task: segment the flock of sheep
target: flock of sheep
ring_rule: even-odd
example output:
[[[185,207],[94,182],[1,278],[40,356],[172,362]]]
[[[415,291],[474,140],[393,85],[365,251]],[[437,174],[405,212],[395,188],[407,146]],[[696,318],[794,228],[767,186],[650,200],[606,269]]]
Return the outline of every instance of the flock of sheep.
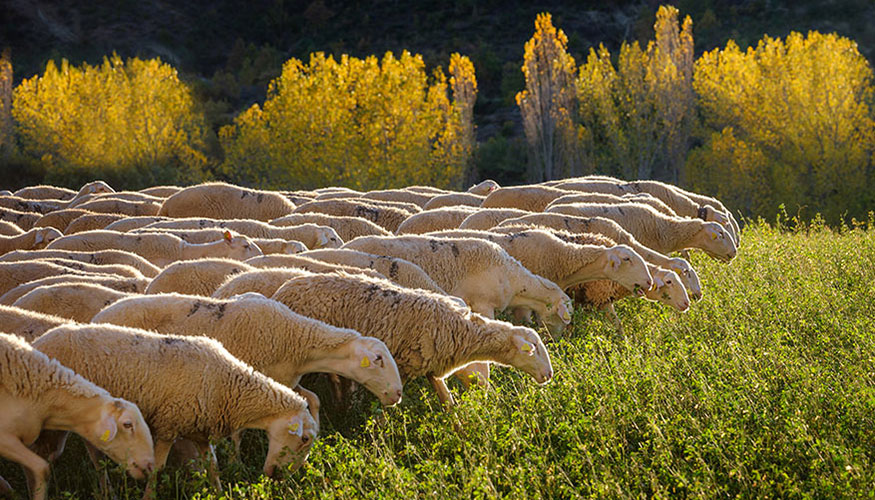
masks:
[[[574,307],[603,308],[620,328],[612,302],[630,296],[660,302],[683,312],[703,293],[697,273],[686,259],[668,255],[696,249],[725,262],[735,257],[740,234],[735,218],[719,201],[655,181],[627,182],[607,177],[586,177],[518,187],[501,187],[489,180],[460,193],[422,186],[363,193],[341,187],[287,192],[260,191],[219,183],[118,192],[99,180],[76,192],[46,185],[0,193],[0,331],[0,435],[0,456],[23,465],[33,499],[46,497],[49,464],[61,454],[70,431],[82,436],[94,463],[104,454],[124,466],[133,478],[155,477],[172,451],[186,458],[202,458],[212,484],[220,486],[212,440],[231,436],[238,446],[242,429],[264,429],[270,441],[263,473],[296,468],[305,461],[319,429],[319,398],[298,384],[304,374],[331,373],[337,398],[348,397],[339,377],[355,381],[387,405],[400,403],[404,381],[427,376],[444,406],[454,404],[444,379],[453,373],[465,384],[488,385],[490,363],[515,367],[542,384],[554,377],[549,355],[535,326],[557,334],[570,323]],[[505,310],[514,323],[493,319]],[[145,496],[154,494],[155,480],[148,480]],[[0,477],[0,495],[10,486]]]

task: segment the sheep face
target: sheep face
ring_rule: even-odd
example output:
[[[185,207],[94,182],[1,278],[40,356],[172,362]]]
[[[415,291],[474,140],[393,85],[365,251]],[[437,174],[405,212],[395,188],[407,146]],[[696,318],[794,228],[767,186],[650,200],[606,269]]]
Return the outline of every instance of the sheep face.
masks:
[[[342,239],[333,228],[327,227],[320,229],[318,236],[318,245],[314,248],[340,248],[344,243]]]
[[[101,407],[100,416],[95,424],[88,429],[86,439],[116,462],[125,465],[129,474],[136,479],[142,479],[152,471],[155,462],[152,435],[137,406],[123,399],[114,398],[105,402]]]
[[[509,336],[511,352],[510,364],[516,368],[532,376],[540,384],[545,384],[553,378],[553,369],[546,349],[539,335],[532,329],[525,327],[512,327]]]
[[[37,230],[34,239],[34,244],[32,249],[43,249],[51,242],[63,236],[61,232],[55,228],[51,227],[45,227]]]
[[[690,304],[689,297],[683,284],[679,277],[674,271],[660,269],[653,274],[654,287],[647,291],[646,295],[648,299],[657,301],[673,307],[679,311],[684,312],[689,308]]]
[[[538,322],[543,323],[551,333],[556,334],[560,333],[571,321],[573,312],[573,302],[568,295],[563,292],[558,286],[548,280],[542,278],[546,288],[544,297],[547,298],[546,304],[536,300],[530,305],[537,318]]]
[[[706,222],[694,239],[694,246],[702,250],[711,257],[724,262],[729,262],[736,256],[737,250],[734,240],[730,234],[719,224],[715,222]]]
[[[682,258],[671,258],[667,268],[677,273],[693,300],[700,300],[703,295],[699,278],[696,272],[686,260]]]
[[[230,233],[226,233],[223,240],[225,245],[228,247],[226,256],[231,259],[243,261],[250,258],[264,255],[259,246],[253,242],[248,238],[244,236],[231,236]]]
[[[297,254],[303,252],[307,250],[306,246],[300,242],[289,240],[284,243],[282,247],[282,254]]]
[[[403,387],[395,360],[384,343],[378,339],[370,337],[364,337],[350,341],[347,358],[344,362],[351,364],[349,372],[354,379],[379,398],[382,404],[388,406],[395,405],[401,401]]]
[[[499,187],[498,183],[492,180],[488,179],[481,182],[469,188],[467,192],[473,194],[485,196],[495,190]]]
[[[634,292],[639,296],[643,296],[647,290],[651,288],[653,281],[646,264],[641,256],[630,247],[626,245],[618,245],[606,250],[605,274],[610,279],[617,282],[626,288]]]
[[[272,476],[278,467],[284,469],[295,470],[301,466],[306,459],[318,433],[318,425],[307,408],[301,411],[281,414],[274,417],[267,427],[269,442],[268,453],[264,464],[263,471],[267,476]]]
[[[81,194],[96,194],[113,193],[116,191],[103,181],[98,180],[87,184],[83,186],[83,187],[80,191]]]

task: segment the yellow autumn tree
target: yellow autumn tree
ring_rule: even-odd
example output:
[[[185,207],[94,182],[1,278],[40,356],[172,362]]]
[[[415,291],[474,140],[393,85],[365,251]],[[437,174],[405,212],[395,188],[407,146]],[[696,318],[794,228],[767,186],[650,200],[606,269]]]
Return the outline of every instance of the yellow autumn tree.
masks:
[[[582,174],[579,150],[579,132],[575,121],[577,105],[575,82],[576,65],[574,59],[567,51],[568,38],[563,31],[554,27],[550,13],[541,13],[536,18],[534,35],[525,45],[522,69],[527,87],[516,95],[516,102],[521,110],[526,138],[529,145],[531,160],[530,180],[537,182]]]
[[[206,162],[204,141],[206,126],[189,89],[178,77],[176,70],[158,59],[142,60],[135,58],[124,61],[115,54],[96,67],[86,64],[76,67],[63,60],[59,67],[51,60],[43,73],[23,81],[14,90],[12,112],[25,154],[39,161],[46,172],[46,181],[76,186],[99,175],[118,187],[134,188],[162,182],[183,182],[202,179]]]
[[[338,59],[321,53],[312,54],[308,64],[293,58],[284,65],[281,76],[272,82],[264,106],[255,105],[237,117],[234,124],[220,129],[220,139],[225,152],[224,173],[235,181],[268,188],[313,188],[328,185],[337,185],[360,189],[377,189],[421,183],[452,188],[459,187],[474,145],[472,112],[477,87],[473,66],[467,58],[454,53],[450,63],[450,82],[439,68],[428,78],[422,57],[405,52],[398,57],[389,52],[380,60],[373,56],[361,59],[344,55]]]
[[[688,149],[695,113],[695,101],[692,84],[693,66],[692,20],[687,16],[680,27],[677,8],[662,5],[658,10],[654,26],[655,38],[644,51],[637,43],[622,43],[616,67],[608,50],[602,45],[590,50],[586,63],[581,65],[577,80],[578,118],[583,127],[582,136],[584,161],[594,170],[631,179],[659,178],[676,183],[684,183],[683,167]]]
[[[853,41],[837,35],[811,32],[806,36],[793,32],[784,40],[765,36],[756,47],[743,51],[731,40],[725,48],[705,53],[696,63],[694,85],[706,124],[714,132],[700,151],[690,157],[687,167],[693,189],[716,193],[727,188],[726,180],[731,178],[737,192],[759,192],[764,199],[749,214],[773,215],[782,202],[791,213],[804,208],[809,216],[820,211],[829,221],[835,221],[844,214],[862,216],[875,200],[871,188],[875,147],[875,123],[870,105],[872,97],[872,69]],[[748,170],[754,166],[760,170],[755,176]],[[716,169],[727,169],[728,173],[715,175]],[[756,158],[753,165],[746,164],[751,157]]]

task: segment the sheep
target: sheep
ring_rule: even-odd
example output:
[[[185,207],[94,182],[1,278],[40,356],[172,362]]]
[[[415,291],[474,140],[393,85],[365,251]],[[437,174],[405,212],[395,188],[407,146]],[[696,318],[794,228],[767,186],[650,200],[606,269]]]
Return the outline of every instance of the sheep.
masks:
[[[550,202],[545,209],[556,205],[578,203],[601,203],[606,204],[632,202],[645,204],[649,205],[658,211],[666,215],[673,216],[678,216],[669,206],[657,198],[646,193],[634,194],[628,194],[620,196],[604,193],[595,193],[573,192],[573,193],[564,195]]]
[[[355,192],[338,191],[334,192],[327,192],[319,194],[311,201],[318,201],[340,199],[348,199],[359,198],[364,193]]]
[[[240,237],[238,233],[225,229],[216,228],[183,230],[175,229],[161,229],[146,227],[131,231],[127,234],[171,234],[180,238],[187,243],[196,244],[203,244],[221,240],[225,237],[225,233],[228,232],[234,237]],[[307,250],[307,248],[302,242],[293,240],[288,240],[276,238],[272,239],[254,238],[250,238],[250,241],[257,245],[264,255],[273,254],[296,254]]]
[[[269,444],[263,471],[270,477],[277,467],[300,466],[306,458],[318,430],[304,399],[292,390],[261,374],[233,356],[218,341],[208,338],[158,334],[142,330],[105,324],[63,325],[50,330],[32,343],[34,347],[110,391],[137,404],[152,432],[155,454],[154,471],[162,470],[172,444],[178,438],[186,438],[194,442],[202,454],[211,458],[210,474],[214,485],[219,488],[215,459],[209,439],[225,437],[242,428],[264,429],[268,432]],[[151,477],[145,497],[150,497],[154,481]]]
[[[289,191],[279,191],[284,197],[296,205],[296,206],[314,200],[317,194],[311,192]]]
[[[281,227],[259,221],[238,219],[224,220],[201,218],[187,218],[183,219],[173,219],[156,222],[145,226],[146,229],[227,229],[254,238],[294,240],[302,242],[307,248],[312,249],[327,247],[336,248],[342,245],[344,241],[335,230],[328,226],[310,223],[305,223]]]
[[[433,197],[433,195],[400,189],[389,189],[385,190],[370,191],[359,197],[366,200],[375,200],[406,203],[415,205],[421,208]]]
[[[137,269],[127,265],[119,264],[115,264],[97,265],[76,260],[54,257],[42,257],[29,262],[44,262],[49,263],[80,272],[91,274],[107,274],[131,278],[142,278],[144,277]],[[19,261],[17,262],[8,262],[11,264],[23,264],[29,261]]]
[[[70,274],[70,269],[63,269],[60,273],[27,281],[0,295],[0,304],[10,305],[23,295],[36,288],[59,283],[90,283],[99,284],[118,291],[130,293],[143,293],[150,282],[148,278],[143,277],[137,278],[127,278],[109,274]]]
[[[72,199],[76,196],[77,192],[67,188],[45,185],[39,185],[35,186],[30,186],[19,189],[12,194],[17,197],[35,200],[44,200],[42,199],[67,201]]]
[[[15,236],[0,236],[0,255],[17,250],[24,250],[39,249],[43,248],[52,241],[63,236],[62,233],[54,228],[49,227],[47,228],[33,228],[25,232]]]
[[[36,227],[53,227],[61,231],[64,231],[72,221],[83,215],[89,215],[94,213],[87,210],[79,209],[62,209],[45,214],[36,221],[33,226]]]
[[[460,223],[459,228],[460,229],[486,230],[499,224],[503,219],[521,217],[532,213],[524,210],[508,208],[503,209],[482,209],[472,214]]]
[[[91,274],[74,270],[58,265],[41,261],[26,261],[24,262],[0,262],[0,295],[4,294],[19,285],[23,283],[50,276],[65,274],[95,276]]]
[[[0,235],[5,236],[13,236],[22,234],[24,231],[16,225],[10,222],[0,220]]]
[[[242,260],[263,254],[258,246],[244,236],[233,236],[227,231],[223,240],[202,244],[190,244],[171,234],[157,234],[153,233],[139,234],[122,233],[105,230],[101,231],[89,231],[59,238],[48,245],[49,249],[92,251],[108,249],[116,249],[128,251],[140,255],[158,267],[162,267],[179,260],[189,260],[207,257],[223,257]]]
[[[544,384],[552,378],[553,373],[548,354],[538,334],[532,329],[490,319],[470,311],[446,295],[400,287],[385,280],[338,273],[305,276],[292,279],[281,286],[272,297],[297,313],[344,328],[350,328],[363,334],[381,339],[392,353],[403,381],[424,375],[430,380],[444,405],[451,406],[454,401],[443,379],[452,372],[473,362],[488,361],[515,367],[535,378],[538,383]]]
[[[0,408],[4,409],[0,417],[0,456],[21,464],[28,471],[33,499],[46,499],[49,463],[29,448],[44,429],[77,433],[93,446],[104,452],[117,462],[124,465],[131,476],[140,480],[151,471],[155,463],[152,436],[140,410],[130,401],[116,397],[34,348],[19,336],[0,333],[0,381]]]
[[[269,221],[271,225],[280,227],[306,225],[310,223],[322,226],[327,226],[333,228],[343,242],[348,241],[360,236],[373,235],[389,235],[391,233],[371,221],[361,217],[333,216],[313,212],[309,213],[293,214]]]
[[[171,264],[164,268],[158,275],[154,277],[144,293],[149,294],[170,293],[175,292],[184,294],[209,296],[230,276],[255,269],[250,264],[230,259],[207,258],[203,259],[182,261]]]
[[[701,284],[696,272],[685,259],[669,257],[641,244],[632,235],[613,220],[600,217],[581,217],[551,213],[539,213],[503,220],[496,228],[520,225],[540,227],[544,227],[576,233],[595,233],[603,235],[613,240],[617,243],[628,245],[647,261],[667,269],[677,272],[695,300],[701,299],[702,295]]]
[[[447,194],[439,195],[434,197],[425,204],[423,208],[425,210],[431,210],[444,207],[453,206],[466,206],[479,207],[482,202],[486,197],[469,193],[449,193]]]
[[[43,214],[62,208],[62,204],[52,200],[31,200],[14,196],[0,196],[0,207],[5,208],[9,208],[25,212],[33,212]]]
[[[11,306],[71,320],[81,323],[89,323],[93,316],[110,304],[130,295],[94,283],[61,283],[36,288],[25,294],[15,301]]]
[[[571,319],[571,300],[555,283],[532,273],[495,243],[477,238],[444,239],[419,235],[405,235],[393,237],[360,237],[346,244],[343,248],[406,259],[418,265],[447,293],[461,298],[476,312],[492,318],[495,311],[501,311],[509,307],[529,307],[554,331],[562,329]]]
[[[500,185],[496,182],[490,179],[488,179],[470,187],[466,192],[477,195],[486,196],[496,189],[500,188]]]
[[[433,195],[438,195],[451,194],[457,191],[453,191],[426,185],[412,185],[401,188],[403,191],[407,191],[417,193]]]
[[[73,207],[94,212],[108,214],[120,214],[128,216],[152,216],[157,215],[161,205],[155,202],[144,202],[130,201],[119,199],[99,199],[80,204]]]
[[[396,234],[419,234],[446,229],[452,229],[457,228],[462,221],[478,210],[472,207],[456,206],[458,207],[448,207],[424,211],[409,217],[396,229]]]
[[[96,213],[89,213],[76,218],[63,230],[64,234],[68,235],[91,230],[98,230],[103,229],[110,224],[119,220],[125,219],[128,216],[120,214]]]
[[[107,230],[121,232],[127,232],[147,226],[152,223],[169,220],[167,217],[151,216],[143,216],[141,217],[128,217],[112,223],[105,227],[104,230]]]
[[[685,195],[707,211],[709,206],[714,209],[724,214],[728,218],[736,244],[740,244],[741,231],[737,221],[731,211],[726,208],[724,204],[715,198],[703,195],[674,186],[674,189]],[[710,213],[705,212],[705,220],[717,220],[708,218]]]
[[[357,195],[363,194],[362,192],[350,188],[337,186],[327,186],[329,187],[317,188],[310,191],[317,196],[317,197],[324,194],[335,193],[351,193]]]
[[[297,254],[307,250],[307,246],[302,243],[303,242],[292,240],[286,240],[278,238],[273,239],[253,238],[252,241],[256,243],[262,250],[265,255],[276,254]]]
[[[546,186],[538,185],[522,185],[524,186],[502,187],[493,191],[485,198],[481,204],[481,208],[514,208],[534,212],[540,212],[553,200],[569,193],[564,190]]]
[[[211,295],[215,298],[224,299],[251,292],[258,293],[265,296],[271,296],[284,283],[290,279],[302,276],[308,276],[316,274],[300,268],[265,268],[241,273],[230,277]]]
[[[236,218],[266,221],[287,215],[295,210],[296,206],[279,193],[255,190],[223,183],[207,183],[186,188],[168,197],[161,207],[157,215],[178,218],[183,217],[213,217],[219,219],[231,219]]]
[[[375,277],[385,277],[384,275],[372,269],[326,262],[310,257],[299,255],[266,255],[246,260],[246,263],[258,269],[277,268],[296,268],[316,273],[331,272],[341,270],[355,274],[362,274]]]
[[[670,217],[660,213],[649,206],[634,203],[610,204],[581,204],[559,205],[550,208],[547,212],[588,217],[602,217],[612,219],[625,229],[644,245],[664,254],[688,248],[699,248],[713,258],[726,262],[735,257],[737,250],[731,235],[718,223],[680,217]]]
[[[59,258],[78,261],[98,265],[122,264],[135,268],[143,275],[150,278],[155,276],[160,272],[159,268],[150,263],[142,257],[133,253],[120,250],[104,250],[92,252],[67,251],[63,250],[42,250],[17,250],[0,256],[0,262],[10,262],[51,258]]]
[[[428,290],[437,293],[446,293],[421,267],[408,260],[402,258],[385,256],[348,249],[323,249],[308,251],[299,256],[316,259],[321,261],[364,269],[372,269],[389,280],[401,286]]]
[[[28,230],[35,226],[34,225],[42,216],[41,214],[32,212],[26,212],[5,208],[0,208],[0,220],[13,223],[20,228],[24,230]]]
[[[295,213],[308,213],[315,212],[329,215],[361,217],[371,221],[382,227],[390,232],[394,232],[403,221],[411,214],[407,211],[392,207],[378,207],[368,203],[364,203],[357,200],[346,200],[342,199],[318,200],[306,203],[296,208]]]
[[[162,198],[166,198],[182,190],[182,187],[174,186],[154,186],[149,188],[141,189],[139,192],[144,194]]]
[[[0,322],[3,326],[3,331],[17,335],[21,337],[27,342],[31,342],[38,337],[50,329],[60,325],[70,323],[70,320],[59,317],[19,308],[6,305],[0,305]]]
[[[120,192],[96,194],[84,196],[69,203],[68,208],[77,208],[82,204],[99,201],[109,201],[107,200],[137,203],[156,203],[160,205],[165,198],[150,195],[135,191],[123,191]]]

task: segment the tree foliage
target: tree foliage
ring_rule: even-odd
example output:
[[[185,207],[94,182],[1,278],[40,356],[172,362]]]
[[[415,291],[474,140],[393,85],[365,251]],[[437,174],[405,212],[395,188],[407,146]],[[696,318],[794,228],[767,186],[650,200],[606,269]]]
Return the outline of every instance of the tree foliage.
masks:
[[[142,60],[135,58],[124,61],[114,54],[97,67],[86,64],[76,68],[63,59],[59,67],[50,60],[43,74],[25,80],[15,88],[12,111],[24,153],[40,162],[45,170],[47,182],[76,185],[100,175],[120,187],[136,187],[163,182],[181,182],[202,178],[206,160],[204,153],[205,128],[203,119],[187,86],[179,80],[176,70],[158,59]]]
[[[809,216],[821,211],[828,220],[834,221],[845,213],[862,216],[875,198],[868,186],[872,179],[875,147],[875,123],[870,105],[872,97],[872,69],[851,40],[836,35],[811,32],[806,36],[793,32],[784,40],[766,36],[753,48],[743,51],[731,40],[725,48],[705,53],[696,63],[694,85],[706,124],[714,132],[700,151],[690,156],[688,167],[692,187],[721,196],[738,196],[729,193],[757,192],[757,200],[743,203],[747,214],[771,215],[782,202],[790,211],[807,207]]]
[[[398,58],[389,52],[380,60],[373,56],[361,59],[344,55],[338,60],[321,53],[312,54],[308,64],[293,58],[284,65],[281,76],[270,84],[268,97],[263,106],[254,105],[235,119],[234,124],[220,129],[220,139],[225,151],[224,172],[235,181],[267,187],[312,188],[328,185],[346,186],[358,189],[374,189],[424,183],[446,187],[458,187],[472,152],[474,137],[472,110],[477,90],[473,66],[467,58],[454,53],[449,65],[450,79],[438,68],[428,78],[422,57],[405,51]]]

